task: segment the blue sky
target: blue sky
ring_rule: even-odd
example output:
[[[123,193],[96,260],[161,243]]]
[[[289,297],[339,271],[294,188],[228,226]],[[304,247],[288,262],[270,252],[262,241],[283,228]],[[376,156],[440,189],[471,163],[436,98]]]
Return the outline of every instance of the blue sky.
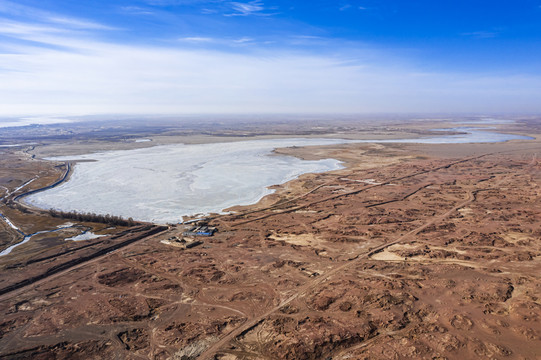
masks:
[[[530,113],[541,110],[541,0],[499,1],[370,0],[306,1],[141,0],[137,1],[103,0],[74,1],[70,0],[0,0],[0,115],[68,115],[130,113],[158,114],[209,113],[376,113],[421,112]]]

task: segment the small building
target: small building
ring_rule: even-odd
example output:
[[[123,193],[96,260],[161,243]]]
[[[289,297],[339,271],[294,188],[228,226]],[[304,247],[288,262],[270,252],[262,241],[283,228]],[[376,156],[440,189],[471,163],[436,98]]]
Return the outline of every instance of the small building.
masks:
[[[216,228],[215,227],[211,227],[204,225],[200,225],[202,226],[195,226],[188,230],[184,232],[183,231],[183,236],[211,236],[216,232]]]
[[[203,241],[199,240],[193,240],[195,241],[186,242],[185,244],[185,248],[187,249],[195,247],[199,245],[203,244]]]
[[[161,243],[174,246],[179,247],[183,249],[189,249],[197,246],[203,244],[203,242],[204,241],[187,238],[179,238],[175,236],[172,237],[166,240],[161,240]]]

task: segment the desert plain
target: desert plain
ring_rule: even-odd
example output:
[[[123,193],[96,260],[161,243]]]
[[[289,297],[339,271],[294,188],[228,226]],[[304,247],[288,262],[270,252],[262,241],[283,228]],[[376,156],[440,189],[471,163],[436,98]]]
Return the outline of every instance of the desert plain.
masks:
[[[537,359],[541,357],[541,118],[517,116],[514,121],[485,125],[506,133],[532,136],[530,140],[467,144],[355,143],[275,149],[276,154],[311,160],[332,158],[342,161],[344,169],[307,175],[273,186],[274,192],[253,205],[228,208],[228,213],[205,215],[198,223],[218,230],[193,247],[183,246],[187,224],[155,224],[143,221],[115,224],[86,217],[70,219],[51,216],[50,212],[27,205],[19,195],[53,184],[69,174],[68,163],[48,161],[44,157],[153,146],[157,144],[217,142],[279,137],[338,137],[352,139],[405,139],[432,135],[434,128],[451,127],[466,119],[387,119],[376,122],[368,119],[298,119],[294,121],[198,122],[197,127],[167,121],[153,128],[120,122],[108,130],[69,124],[51,125],[44,129],[1,130],[18,146],[0,147],[0,183],[2,194],[0,229],[1,251],[36,233],[31,239],[0,258],[0,358],[7,359],[403,359]],[[103,236],[81,241],[65,240],[86,233]]]

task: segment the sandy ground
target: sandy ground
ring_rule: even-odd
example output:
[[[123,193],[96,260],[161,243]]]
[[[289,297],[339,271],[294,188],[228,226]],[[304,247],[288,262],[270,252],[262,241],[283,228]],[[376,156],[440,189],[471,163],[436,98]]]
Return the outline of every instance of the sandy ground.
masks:
[[[219,231],[198,247],[185,250],[159,242],[184,231],[179,227],[137,240],[122,248],[93,258],[102,245],[78,248],[92,243],[83,241],[61,248],[40,248],[41,254],[30,253],[0,260],[3,290],[10,284],[45,274],[40,280],[0,295],[0,356],[9,359],[36,358],[269,359],[501,359],[505,358],[536,359],[541,353],[541,290],[539,278],[541,267],[541,187],[541,142],[537,140],[496,144],[446,145],[354,144],[307,149],[279,149],[300,157],[335,157],[348,163],[348,169],[322,174],[309,174],[277,187],[277,191],[253,206],[235,208],[236,213],[208,220]],[[114,243],[138,234],[137,229],[131,234],[100,240]],[[87,256],[93,259],[69,268],[69,261]],[[45,276],[61,264],[68,266],[60,274]],[[528,133],[536,133],[535,123],[529,123]]]

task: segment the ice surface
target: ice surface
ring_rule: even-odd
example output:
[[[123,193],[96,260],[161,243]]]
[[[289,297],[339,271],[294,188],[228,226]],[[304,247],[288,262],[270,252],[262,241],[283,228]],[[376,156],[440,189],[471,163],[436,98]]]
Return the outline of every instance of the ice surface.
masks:
[[[488,131],[484,130],[487,128],[465,127],[454,127],[456,128],[436,129],[432,129],[435,131],[441,131],[466,132],[465,134],[453,135],[444,135],[426,138],[412,139],[387,140],[371,141],[361,141],[364,142],[393,143],[413,143],[436,144],[449,144],[472,143],[483,143],[502,142],[512,140],[517,140],[521,139],[524,140],[533,139],[532,137]]]
[[[13,224],[9,219],[2,214],[0,214],[0,218],[6,222],[12,229],[19,231],[21,231],[18,227]]]
[[[0,257],[10,254],[14,248],[15,249],[17,247],[26,243],[31,239],[32,235],[29,235],[24,237],[23,241],[20,242],[9,247],[1,252],[0,253]]]
[[[69,123],[73,122],[72,120],[63,118],[43,117],[26,117],[28,118],[23,118],[15,120],[16,121],[10,120],[6,120],[0,119],[0,128],[9,127],[20,127],[32,125],[45,125],[63,123]]]
[[[90,240],[98,238],[105,236],[106,235],[99,235],[92,233],[94,232],[86,231],[81,234],[68,238],[64,239],[66,240],[77,241]]]
[[[340,143],[344,140],[327,139],[275,139],[213,144],[187,145],[178,144],[123,151],[116,151],[80,156],[79,159],[94,159],[99,161],[78,163],[69,181],[55,188],[29,196],[26,200],[37,207],[113,214],[140,220],[158,222],[179,222],[183,216],[200,213],[219,212],[231,206],[254,203],[271,192],[267,187],[288,181],[304,173],[334,170],[341,167],[339,161],[332,159],[316,161],[305,161],[292,157],[272,155],[272,150],[277,147]]]
[[[0,147],[6,147],[10,148],[13,147],[26,146],[31,145],[35,145],[38,143],[22,143],[18,144],[0,144]]]
[[[218,212],[235,205],[252,204],[271,192],[267,186],[284,183],[302,174],[328,171],[340,168],[340,163],[336,160],[305,161],[292,157],[272,155],[272,150],[278,147],[320,145],[353,142],[339,139],[270,139],[225,143],[189,145],[178,144],[123,151],[114,151],[81,156],[77,159],[94,159],[99,161],[78,163],[69,181],[55,188],[29,196],[26,201],[38,207],[116,215],[160,223],[179,222],[183,215],[191,215]],[[357,142],[459,143],[480,142],[494,142],[526,138],[521,136],[482,131],[471,128],[457,128],[451,130],[468,131],[466,135],[438,136],[433,138],[382,141],[362,140]]]

